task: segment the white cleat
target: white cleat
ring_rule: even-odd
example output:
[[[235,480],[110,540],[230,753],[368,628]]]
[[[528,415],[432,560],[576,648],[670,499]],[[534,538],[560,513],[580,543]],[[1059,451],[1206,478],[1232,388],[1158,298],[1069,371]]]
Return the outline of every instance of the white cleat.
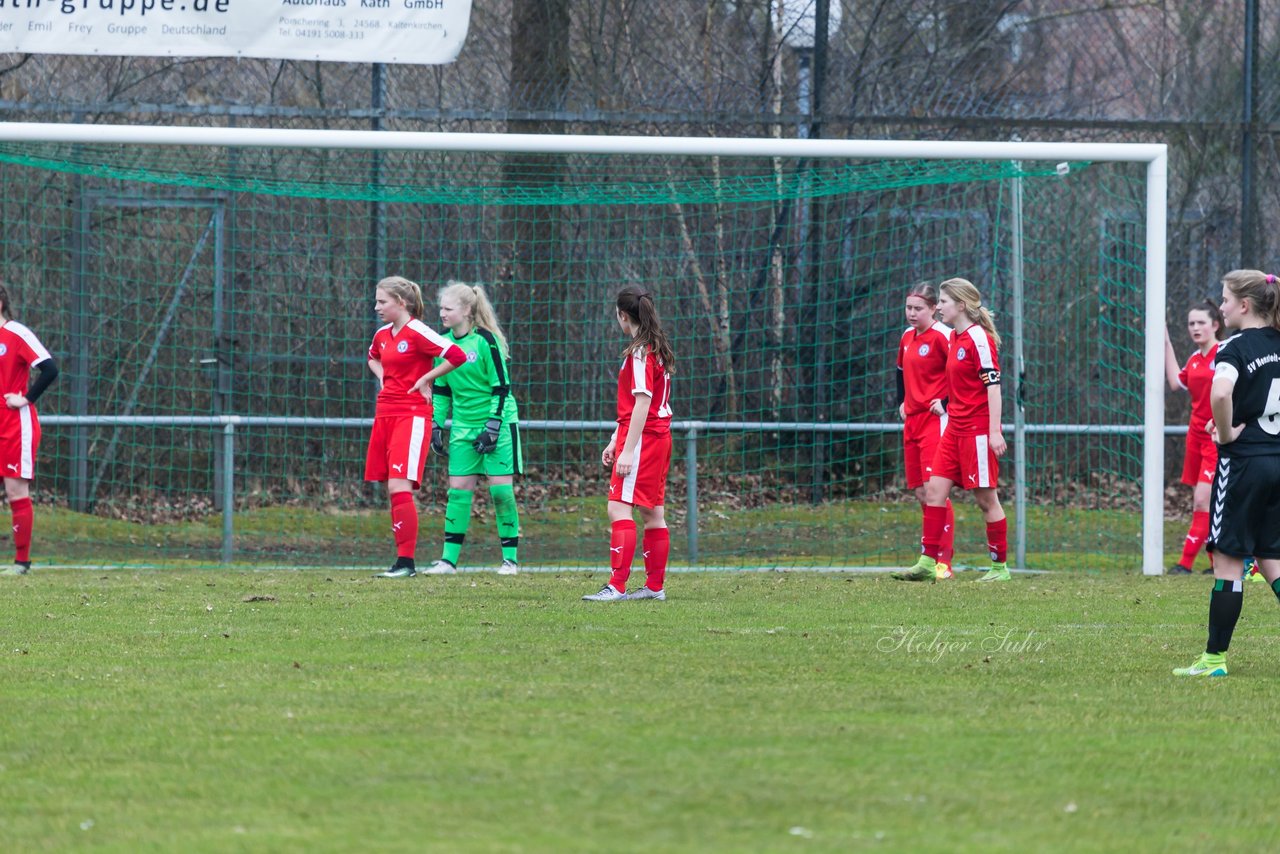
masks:
[[[509,559],[504,559],[496,571],[498,575],[510,576],[517,575],[519,571],[519,567],[517,563]]]
[[[626,598],[626,594],[615,589],[610,584],[606,584],[598,593],[586,595],[582,597],[582,601],[603,602],[612,602],[622,600]]]
[[[646,586],[642,586],[626,594],[624,598],[628,600],[647,600],[666,601],[665,589],[654,591]]]
[[[457,571],[456,566],[448,561],[442,559],[438,559],[430,565],[427,569],[423,570],[423,574],[430,575],[440,575],[455,574]]]

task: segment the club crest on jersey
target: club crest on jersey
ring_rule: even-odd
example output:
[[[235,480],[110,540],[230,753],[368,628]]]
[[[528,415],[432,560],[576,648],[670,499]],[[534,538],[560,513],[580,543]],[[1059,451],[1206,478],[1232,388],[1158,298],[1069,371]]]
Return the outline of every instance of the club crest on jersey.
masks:
[[[396,347],[397,352],[402,354],[407,352],[408,348],[408,341],[400,341]]]
[[[957,350],[957,360],[964,360],[966,356],[966,350],[962,347]]]
[[[473,351],[474,352],[466,352],[466,358],[468,363],[474,363],[478,361],[478,353]]]
[[[7,354],[7,345],[3,343],[0,343],[0,358]]]
[[[930,345],[927,343],[925,343],[920,345],[918,349],[918,354],[921,358],[927,356],[930,351]]]

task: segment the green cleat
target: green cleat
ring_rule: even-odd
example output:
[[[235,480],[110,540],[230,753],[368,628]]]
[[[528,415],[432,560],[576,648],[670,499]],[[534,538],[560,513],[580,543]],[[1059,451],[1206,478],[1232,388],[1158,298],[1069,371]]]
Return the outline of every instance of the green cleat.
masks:
[[[993,582],[1012,581],[1011,576],[1006,563],[993,563],[992,568],[976,580],[978,582]]]
[[[937,560],[922,555],[915,565],[906,570],[892,573],[892,577],[897,580],[914,581],[935,581]]]
[[[1194,664],[1188,667],[1176,668],[1172,671],[1174,675],[1183,676],[1197,676],[1224,677],[1228,675],[1224,653],[1212,654],[1206,652],[1201,655]]]

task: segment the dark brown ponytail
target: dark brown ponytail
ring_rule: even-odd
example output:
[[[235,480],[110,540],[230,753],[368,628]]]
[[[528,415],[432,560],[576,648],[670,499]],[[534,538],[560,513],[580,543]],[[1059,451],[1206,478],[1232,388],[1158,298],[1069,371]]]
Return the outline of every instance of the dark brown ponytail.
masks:
[[[616,301],[616,308],[627,315],[637,326],[638,330],[631,344],[624,351],[624,355],[632,354],[638,347],[644,347],[647,351],[657,356],[667,373],[674,374],[675,356],[670,344],[661,327],[660,320],[652,294],[637,285],[627,285],[619,291]]]

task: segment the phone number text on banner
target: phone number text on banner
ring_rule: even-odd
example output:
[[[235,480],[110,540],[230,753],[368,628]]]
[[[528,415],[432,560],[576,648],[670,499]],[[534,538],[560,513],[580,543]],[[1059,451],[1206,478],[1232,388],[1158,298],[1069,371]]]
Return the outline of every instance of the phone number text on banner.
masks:
[[[0,52],[131,56],[206,56],[322,60],[344,62],[438,64],[452,62],[461,50],[469,24],[471,0],[30,0],[8,3],[0,0]]]

